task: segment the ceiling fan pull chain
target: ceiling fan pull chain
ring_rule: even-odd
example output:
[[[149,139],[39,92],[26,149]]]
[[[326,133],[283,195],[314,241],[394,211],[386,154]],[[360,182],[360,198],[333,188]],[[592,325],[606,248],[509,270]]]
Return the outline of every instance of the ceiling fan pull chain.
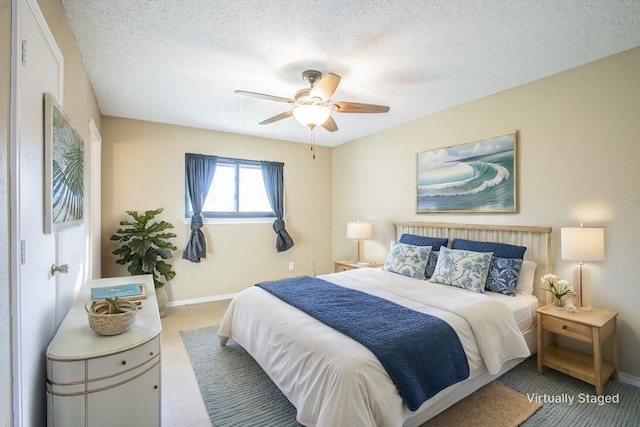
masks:
[[[310,129],[311,135],[311,145],[312,157],[315,161],[316,156],[315,153],[315,133],[314,131],[315,127],[311,127]]]

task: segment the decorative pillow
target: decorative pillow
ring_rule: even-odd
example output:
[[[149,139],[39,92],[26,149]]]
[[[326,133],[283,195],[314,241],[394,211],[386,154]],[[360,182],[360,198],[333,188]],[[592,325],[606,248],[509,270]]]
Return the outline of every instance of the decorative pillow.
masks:
[[[516,287],[523,260],[519,259],[502,258],[494,256],[491,261],[485,289],[491,291],[511,296],[515,296],[516,292]]]
[[[492,253],[484,253],[462,250],[456,250],[442,247],[437,262],[434,273],[430,280],[431,282],[436,283],[454,286],[483,294],[492,256]]]
[[[439,254],[439,251],[434,251],[433,248],[429,256],[426,268],[425,277],[427,279],[431,278],[435,270],[435,266],[436,266]]]
[[[437,238],[404,233],[400,236],[400,243],[408,244],[418,246],[431,246],[432,248],[427,264],[425,277],[430,278],[433,274],[441,246],[447,247],[448,243],[448,238]]]
[[[533,293],[535,272],[538,265],[534,262],[525,260],[521,267],[520,272],[517,283],[516,290],[517,294],[531,295]]]
[[[431,249],[429,246],[418,246],[405,244],[395,241],[391,241],[390,250],[383,268],[383,270],[404,275],[410,277],[424,280],[427,263]]]
[[[452,249],[456,249],[479,252],[492,252],[494,257],[509,258],[522,259],[527,248],[523,246],[509,245],[509,244],[493,242],[484,242],[459,239],[455,238],[452,242]]]
[[[413,245],[418,246],[431,246],[433,251],[439,251],[441,246],[448,246],[448,238],[436,238],[404,233],[401,236],[399,242],[401,243]]]

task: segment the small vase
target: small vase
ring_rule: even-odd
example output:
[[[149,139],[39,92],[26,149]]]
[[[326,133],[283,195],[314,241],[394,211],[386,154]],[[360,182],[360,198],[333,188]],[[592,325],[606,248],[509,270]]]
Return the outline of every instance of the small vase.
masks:
[[[562,309],[563,307],[563,302],[562,298],[555,298],[554,296],[554,304],[557,309]]]

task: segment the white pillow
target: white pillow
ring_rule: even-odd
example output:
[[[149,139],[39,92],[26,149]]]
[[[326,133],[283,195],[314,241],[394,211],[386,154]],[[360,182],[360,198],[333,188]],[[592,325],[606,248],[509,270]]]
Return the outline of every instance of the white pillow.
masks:
[[[432,246],[417,246],[400,243],[396,241],[391,241],[390,250],[385,263],[382,269],[387,271],[404,275],[410,277],[424,280],[425,276],[427,263]]]
[[[493,253],[489,252],[485,253],[461,250],[450,249],[445,247],[441,247],[434,273],[430,279],[430,282],[453,286],[465,289],[479,293],[483,293]]]
[[[536,262],[524,260],[522,264],[518,278],[516,289],[516,294],[530,295],[533,293],[534,285],[534,277],[537,266]]]

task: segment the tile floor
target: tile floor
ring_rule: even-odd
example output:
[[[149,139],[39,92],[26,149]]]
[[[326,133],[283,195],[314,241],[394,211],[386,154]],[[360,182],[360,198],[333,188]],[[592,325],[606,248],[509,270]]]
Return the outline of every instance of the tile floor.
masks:
[[[162,335],[162,427],[212,427],[211,423],[202,400],[199,388],[179,332],[183,330],[190,330],[212,325],[218,325],[230,301],[217,301],[199,304],[169,308],[165,308],[165,315],[162,319],[163,330]]]

